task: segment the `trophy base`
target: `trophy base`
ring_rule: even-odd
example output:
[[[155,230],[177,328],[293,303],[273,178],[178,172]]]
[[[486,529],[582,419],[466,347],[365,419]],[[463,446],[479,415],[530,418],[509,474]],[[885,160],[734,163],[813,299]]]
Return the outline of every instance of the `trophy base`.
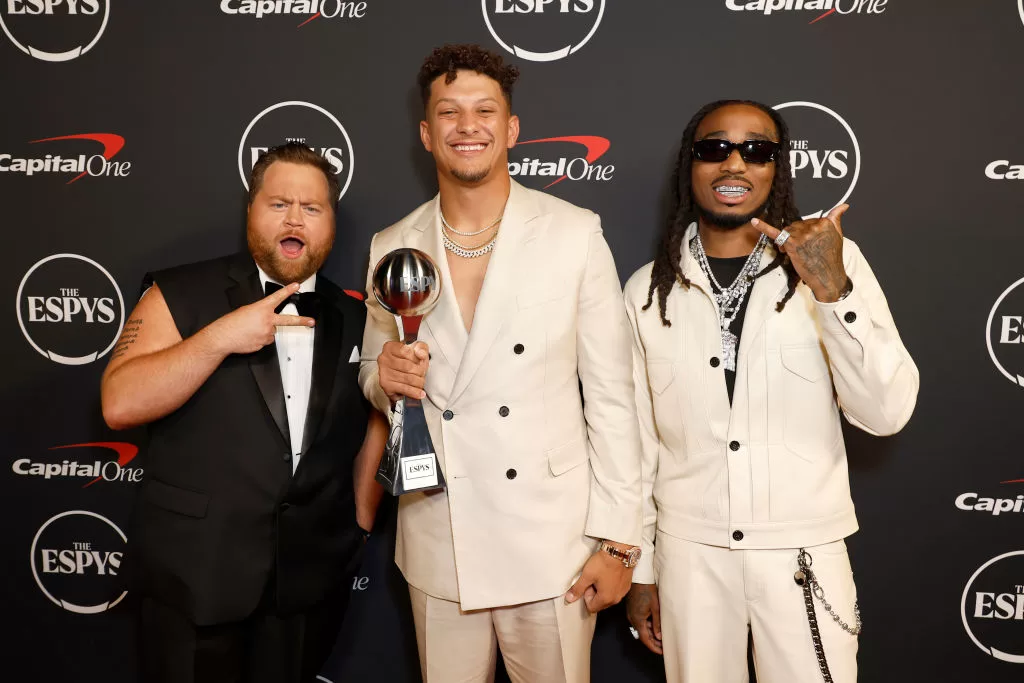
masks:
[[[414,492],[445,489],[445,481],[429,433],[421,402],[413,399],[402,399],[395,406],[389,439],[375,478],[389,493],[395,496]]]

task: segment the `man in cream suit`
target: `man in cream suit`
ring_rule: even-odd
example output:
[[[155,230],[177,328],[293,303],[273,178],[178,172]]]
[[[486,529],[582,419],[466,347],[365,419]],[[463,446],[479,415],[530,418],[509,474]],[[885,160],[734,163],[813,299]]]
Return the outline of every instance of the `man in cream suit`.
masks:
[[[640,444],[633,398],[631,340],[614,263],[595,214],[512,182],[507,169],[508,149],[516,143],[520,123],[510,112],[511,89],[519,71],[476,45],[442,47],[427,58],[418,76],[427,119],[420,124],[421,141],[435,159],[440,194],[373,238],[369,272],[384,254],[404,246],[427,252],[439,267],[443,284],[439,304],[424,319],[416,346],[401,345],[395,318],[369,301],[360,380],[365,395],[384,412],[402,395],[422,399],[429,428],[448,490],[405,494],[400,499],[396,560],[409,584],[423,677],[427,683],[492,681],[499,646],[512,680],[531,683],[589,682],[590,645],[597,611],[619,601],[629,588],[640,541]]]
[[[747,642],[751,635],[757,680],[762,683],[854,683],[860,623],[853,576],[844,538],[857,530],[840,417],[874,435],[891,435],[907,424],[915,406],[919,383],[918,369],[902,343],[880,286],[857,244],[843,237],[844,203],[821,218],[802,220],[795,204],[786,124],[775,110],[753,101],[718,101],[699,110],[685,128],[675,175],[676,209],[654,262],[640,269],[625,286],[626,307],[634,334],[635,381],[644,455],[644,552],[626,608],[637,639],[663,656],[670,683],[747,683]]]

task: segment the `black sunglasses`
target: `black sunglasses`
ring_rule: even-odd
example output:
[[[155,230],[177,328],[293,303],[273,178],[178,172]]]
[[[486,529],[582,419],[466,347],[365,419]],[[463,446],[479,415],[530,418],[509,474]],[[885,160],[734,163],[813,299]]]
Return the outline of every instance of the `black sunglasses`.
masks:
[[[779,143],[768,140],[746,140],[737,144],[723,139],[709,138],[694,142],[692,149],[693,154],[696,159],[706,162],[723,162],[732,154],[733,150],[739,150],[742,160],[747,163],[764,164],[773,161],[780,147]]]

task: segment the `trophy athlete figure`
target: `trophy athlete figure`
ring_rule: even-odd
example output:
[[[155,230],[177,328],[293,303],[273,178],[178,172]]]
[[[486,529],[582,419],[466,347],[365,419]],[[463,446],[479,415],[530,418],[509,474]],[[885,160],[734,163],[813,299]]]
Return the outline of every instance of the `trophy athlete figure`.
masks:
[[[626,608],[636,638],[663,657],[670,683],[745,683],[748,635],[752,635],[757,680],[763,683],[854,683],[859,625],[854,582],[844,538],[857,530],[839,414],[873,435],[899,432],[912,415],[918,392],[919,372],[901,341],[881,288],[856,244],[843,236],[844,203],[821,218],[801,220],[794,201],[786,124],[776,111],[752,101],[719,101],[700,109],[685,128],[674,179],[676,205],[655,260],[632,275],[623,294],[634,335],[635,385],[643,445],[644,545]]]
[[[357,385],[358,364],[351,361],[364,329],[365,307],[318,273],[334,242],[338,184],[326,159],[298,143],[268,150],[255,164],[251,178],[247,223],[248,251],[156,272],[146,277],[147,289],[132,314],[134,336],[125,334],[102,378],[102,408],[107,423],[116,430],[148,424],[147,475],[137,502],[128,560],[140,599],[140,677],[145,683],[312,683],[334,644],[364,540],[360,527],[370,530],[381,490],[372,479],[386,436],[386,421],[368,406]]]
[[[424,251],[440,268],[443,285],[436,307],[423,318],[417,345],[400,344],[395,318],[369,299],[360,381],[367,397],[384,412],[402,396],[420,399],[447,487],[443,491],[410,493],[400,496],[396,560],[409,585],[423,679],[428,683],[492,681],[499,647],[511,679],[520,683],[589,682],[590,648],[597,611],[619,601],[628,590],[640,540],[640,445],[633,397],[631,343],[616,271],[596,214],[511,182],[507,150],[517,142],[520,121],[511,114],[511,90],[519,72],[479,46],[465,45],[438,48],[425,61],[418,76],[425,110],[420,139],[435,161],[440,194],[373,238],[370,267],[398,247]]]

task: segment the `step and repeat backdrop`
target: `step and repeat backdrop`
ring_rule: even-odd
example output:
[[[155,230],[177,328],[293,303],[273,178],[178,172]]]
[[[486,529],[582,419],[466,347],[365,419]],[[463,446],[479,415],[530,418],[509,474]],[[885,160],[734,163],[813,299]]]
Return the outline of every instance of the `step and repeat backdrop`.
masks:
[[[860,245],[877,274],[922,379],[917,412],[901,435],[879,440],[847,428],[852,486],[862,528],[849,542],[865,627],[860,643],[861,681],[1009,682],[1024,681],[1024,238],[1024,92],[1024,0],[703,0],[690,2],[655,0],[190,0],[157,3],[122,0],[0,0],[0,63],[4,124],[0,129],[0,214],[5,240],[0,292],[7,302],[0,323],[3,468],[0,472],[0,544],[5,631],[0,678],[13,682],[133,683],[136,676],[132,595],[119,574],[136,490],[146,476],[146,434],[106,429],[99,407],[99,378],[138,295],[142,273],[243,248],[246,176],[260,151],[289,139],[301,140],[329,158],[344,189],[337,213],[338,238],[325,272],[343,287],[362,290],[370,237],[436,193],[432,161],[417,139],[421,108],[414,78],[425,54],[444,42],[475,42],[502,53],[523,71],[513,101],[522,122],[521,143],[509,153],[513,178],[600,213],[622,280],[652,257],[669,199],[671,170],[685,122],[703,103],[724,97],[757,99],[780,109],[794,132],[790,153],[800,209],[808,216],[847,200],[846,234]],[[393,564],[394,503],[386,500],[352,591],[352,606],[322,681],[419,681],[415,644],[405,585]],[[661,662],[629,637],[621,606],[601,615],[593,650],[593,681],[662,681]]]

